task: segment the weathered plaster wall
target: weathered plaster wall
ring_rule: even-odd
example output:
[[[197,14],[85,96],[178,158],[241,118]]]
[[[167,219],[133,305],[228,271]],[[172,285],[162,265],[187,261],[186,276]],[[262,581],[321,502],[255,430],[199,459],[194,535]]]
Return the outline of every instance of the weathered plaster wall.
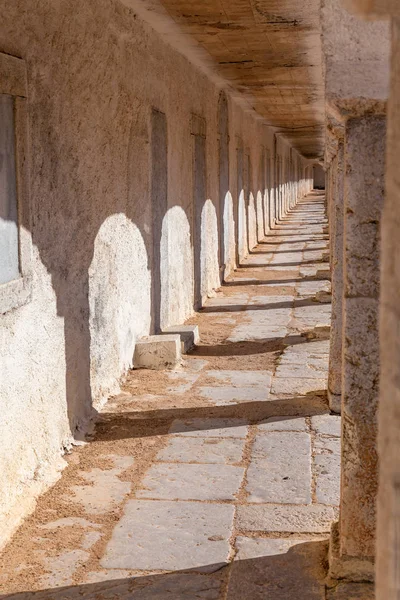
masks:
[[[220,201],[218,122],[219,89],[182,56],[170,48],[130,10],[115,0],[43,0],[3,0],[0,7],[0,51],[24,59],[27,65],[30,151],[29,160],[34,275],[31,302],[0,316],[0,399],[2,416],[0,442],[0,543],[5,540],[21,516],[31,509],[34,496],[53,481],[60,456],[73,437],[85,430],[95,408],[118,389],[118,380],[130,366],[136,338],[150,333],[154,323],[154,299],[159,293],[161,327],[181,323],[192,314],[194,301],[193,254],[197,213],[201,219],[201,296],[204,300],[220,283],[219,225],[224,224],[226,273],[234,268],[236,258],[238,199],[243,194],[251,244],[257,243],[254,200],[259,193],[271,197],[264,189],[261,154],[265,147],[273,157],[273,136],[263,123],[228,99],[229,159],[229,189],[224,203]],[[167,209],[156,229],[152,190],[152,109],[165,114],[167,126]],[[191,125],[193,115],[202,116],[206,124],[205,198],[198,213],[193,200],[193,165],[194,149]],[[251,166],[247,184],[239,185],[248,175],[238,175],[238,140],[246,152]],[[159,282],[151,275],[157,260],[160,265]]]

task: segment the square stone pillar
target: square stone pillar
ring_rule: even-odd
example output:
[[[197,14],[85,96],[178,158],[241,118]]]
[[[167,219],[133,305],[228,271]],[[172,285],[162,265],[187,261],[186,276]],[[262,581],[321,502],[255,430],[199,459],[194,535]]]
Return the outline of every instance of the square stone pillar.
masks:
[[[386,121],[385,116],[373,114],[348,119],[345,128],[344,227],[345,246],[344,257],[342,411],[342,458],[341,493],[339,530],[333,533],[331,546],[330,573],[333,578],[346,578],[353,581],[373,580],[374,569],[377,481],[377,412],[379,387],[379,343],[378,324],[380,268],[380,222],[383,205],[384,187]]]
[[[325,210],[328,218],[328,225],[329,231],[331,226],[330,204],[331,206],[330,199],[331,187],[330,183],[331,177],[331,165],[329,165],[326,169],[326,180],[325,197],[324,202],[325,206]]]
[[[343,237],[344,229],[344,144],[342,139],[338,144],[337,153],[331,167],[334,171],[334,176],[332,184],[333,189],[330,200],[330,235],[331,269],[332,307],[328,387],[328,397],[330,410],[336,413],[341,413],[341,389],[342,367],[343,315],[343,293],[344,289],[343,268],[344,241]]]
[[[393,9],[388,14],[393,15],[392,30],[392,74],[388,113],[388,130],[386,194],[382,225],[382,251],[380,321],[380,345],[381,359],[378,448],[379,452],[379,479],[376,559],[376,600],[398,600],[400,596],[400,302],[400,189],[399,170],[400,132],[400,5],[393,3]]]

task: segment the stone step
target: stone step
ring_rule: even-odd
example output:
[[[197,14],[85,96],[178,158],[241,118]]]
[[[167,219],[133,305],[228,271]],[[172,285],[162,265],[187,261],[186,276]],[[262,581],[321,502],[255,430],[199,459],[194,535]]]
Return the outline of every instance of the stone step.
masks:
[[[181,344],[181,337],[177,334],[167,334],[149,336],[137,341],[135,347],[133,364],[135,369],[141,368],[158,370],[174,368],[180,364],[182,359]]]
[[[186,353],[196,346],[200,340],[199,330],[197,325],[175,325],[164,328],[162,334],[165,335],[177,334],[180,335],[182,348],[182,352]]]

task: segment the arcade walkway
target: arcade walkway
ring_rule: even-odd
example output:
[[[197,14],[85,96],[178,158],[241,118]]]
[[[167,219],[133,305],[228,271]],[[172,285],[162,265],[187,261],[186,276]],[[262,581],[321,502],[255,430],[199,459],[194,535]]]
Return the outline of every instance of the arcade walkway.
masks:
[[[35,514],[25,522],[1,556],[1,597],[34,598],[131,598],[135,600],[257,600],[319,600],[336,597],[325,589],[326,547],[332,521],[336,519],[339,500],[340,418],[329,414],[326,397],[330,312],[328,246],[323,197],[315,192],[302,201],[276,229],[250,253],[245,262],[191,322],[199,324],[202,342],[180,369],[172,372],[131,371],[121,393],[106,405],[92,440],[71,452],[61,480],[40,499]]]

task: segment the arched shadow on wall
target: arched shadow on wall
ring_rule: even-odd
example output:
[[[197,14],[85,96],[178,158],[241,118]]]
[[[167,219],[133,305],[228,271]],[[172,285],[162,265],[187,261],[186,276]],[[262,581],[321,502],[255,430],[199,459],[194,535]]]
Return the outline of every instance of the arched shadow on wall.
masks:
[[[110,231],[105,235],[104,224],[115,215],[123,215],[119,232],[124,231],[122,221],[133,224],[137,232],[138,286],[148,297],[147,285],[151,288],[147,308],[152,324],[145,320],[142,332],[160,330],[162,306],[170,301],[163,285],[162,270],[169,270],[168,252],[173,250],[164,216],[175,205],[168,192],[168,146],[167,123],[165,114],[131,98],[130,123],[123,121],[116,110],[106,124],[100,123],[97,131],[82,138],[78,123],[71,123],[61,140],[59,133],[45,129],[39,131],[43,137],[35,142],[46,148],[51,178],[41,181],[41,189],[35,188],[35,197],[47,197],[50,204],[46,212],[36,207],[34,226],[22,222],[24,227],[32,231],[33,242],[37,248],[42,262],[50,275],[57,302],[57,315],[64,320],[66,404],[70,428],[74,436],[92,415],[93,396],[92,383],[98,373],[98,361],[108,361],[99,348],[94,362],[93,348],[102,338],[107,313],[103,300],[112,286],[116,286],[112,250],[103,266],[97,245],[120,243]],[[248,252],[248,224],[249,196],[257,197],[262,192],[255,188],[250,173],[250,152],[238,151],[238,208],[234,208],[236,243],[243,242],[242,252]],[[229,194],[229,128],[226,99],[221,101],[220,126],[220,196],[222,215],[219,226],[221,247],[225,247],[223,241],[225,201]],[[91,172],[90,152],[100,152],[104,162],[104,173],[95,172],[93,190],[88,189],[88,177]],[[195,217],[197,223],[207,201],[204,180],[199,186],[199,199]],[[112,170],[116,167],[115,158],[107,154],[115,141],[115,131],[119,134],[120,148],[114,149],[123,168],[117,167],[118,177]],[[92,290],[89,275],[93,269],[105,267],[105,271]],[[129,323],[127,328],[126,355],[135,344]],[[40,108],[43,113],[52,111],[51,100],[46,100]],[[87,142],[87,157],[83,158],[81,149],[82,139]],[[192,246],[198,244],[198,236],[192,228]],[[97,402],[102,395],[101,386],[96,384]],[[62,165],[57,161],[60,155],[70,157]],[[125,172],[125,181],[119,176]],[[33,170],[39,167],[34,161]],[[104,394],[110,391],[105,385]],[[127,322],[122,320],[121,327]]]

